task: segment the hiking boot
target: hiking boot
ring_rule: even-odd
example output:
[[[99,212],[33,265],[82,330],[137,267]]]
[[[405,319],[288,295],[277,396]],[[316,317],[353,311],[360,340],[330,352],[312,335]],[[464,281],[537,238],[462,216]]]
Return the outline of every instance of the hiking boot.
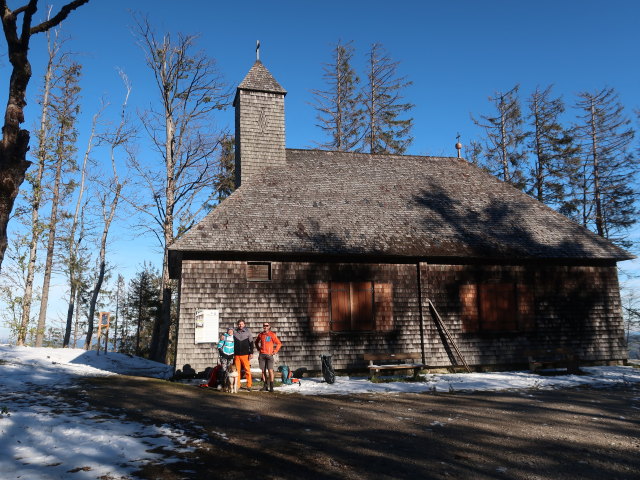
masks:
[[[266,382],[265,381],[261,389],[259,390],[262,391],[268,391],[268,383]]]
[[[273,382],[269,382],[269,390],[270,392],[274,392],[274,387]]]

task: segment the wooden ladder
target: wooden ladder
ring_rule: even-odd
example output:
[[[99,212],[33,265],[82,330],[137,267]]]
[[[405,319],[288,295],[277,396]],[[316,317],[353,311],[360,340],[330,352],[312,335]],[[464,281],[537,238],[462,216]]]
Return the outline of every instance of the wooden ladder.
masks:
[[[471,370],[460,351],[457,345],[446,326],[442,320],[438,312],[433,304],[430,299],[427,299],[430,308],[433,313],[437,323],[444,333],[450,345],[452,346],[460,360],[466,369],[468,373],[471,373]]]

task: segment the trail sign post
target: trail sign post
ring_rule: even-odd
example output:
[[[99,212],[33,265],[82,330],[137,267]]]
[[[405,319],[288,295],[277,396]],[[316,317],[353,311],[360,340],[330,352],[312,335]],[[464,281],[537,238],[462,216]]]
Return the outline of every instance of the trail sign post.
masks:
[[[98,316],[98,321],[97,344],[97,350],[98,356],[100,352],[101,340],[103,334],[105,338],[104,348],[105,354],[107,353],[108,340],[108,336],[110,320],[110,312],[100,312]]]

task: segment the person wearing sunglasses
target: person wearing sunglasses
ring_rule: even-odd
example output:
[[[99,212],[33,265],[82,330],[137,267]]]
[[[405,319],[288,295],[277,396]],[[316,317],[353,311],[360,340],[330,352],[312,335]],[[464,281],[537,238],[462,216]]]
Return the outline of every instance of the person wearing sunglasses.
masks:
[[[259,352],[258,361],[262,374],[263,386],[261,391],[268,391],[273,392],[274,376],[274,357],[282,347],[282,344],[275,333],[271,331],[271,327],[269,323],[264,323],[262,332],[256,337],[255,344]]]

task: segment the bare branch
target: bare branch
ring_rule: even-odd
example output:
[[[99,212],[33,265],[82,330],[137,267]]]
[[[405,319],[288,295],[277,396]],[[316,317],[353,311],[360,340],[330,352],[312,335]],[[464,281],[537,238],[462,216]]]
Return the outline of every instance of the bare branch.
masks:
[[[30,33],[31,35],[49,30],[51,28],[56,26],[66,19],[70,13],[74,10],[87,3],[90,0],[74,0],[61,8],[59,12],[55,16],[40,24],[30,29]],[[29,3],[37,4],[37,0],[33,0]]]

